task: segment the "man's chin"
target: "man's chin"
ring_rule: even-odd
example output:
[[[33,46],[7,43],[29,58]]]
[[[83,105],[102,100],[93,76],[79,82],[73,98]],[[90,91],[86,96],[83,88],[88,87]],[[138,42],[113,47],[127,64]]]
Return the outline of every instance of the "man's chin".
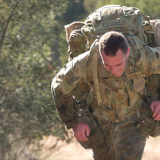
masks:
[[[123,73],[118,73],[116,74],[111,74],[115,77],[121,77]]]

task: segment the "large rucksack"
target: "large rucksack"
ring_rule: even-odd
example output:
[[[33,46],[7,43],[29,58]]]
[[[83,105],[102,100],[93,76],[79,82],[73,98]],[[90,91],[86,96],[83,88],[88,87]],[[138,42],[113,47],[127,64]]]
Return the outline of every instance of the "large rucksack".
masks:
[[[111,31],[117,31],[122,33],[126,36],[127,35],[134,35],[136,36],[147,45],[151,47],[160,47],[160,21],[158,20],[149,20],[149,17],[147,17],[147,21],[143,21],[143,17],[141,14],[139,9],[133,7],[129,7],[117,5],[108,5],[94,11],[93,13],[89,15],[85,22],[74,22],[70,24],[65,26],[67,37],[68,46],[69,60],[84,52],[89,50],[94,40],[100,37],[105,33]]]
[[[139,42],[141,41],[145,47],[152,47],[155,53],[158,52],[158,56],[160,53],[160,20],[149,20],[149,17],[147,17],[147,21],[144,21],[139,9],[133,7],[129,7],[117,5],[109,5],[98,9],[89,15],[85,22],[81,22],[77,21],[65,26],[66,32],[68,45],[69,61],[80,54],[85,53],[83,52],[88,51],[95,40],[100,38],[104,33],[111,31],[117,31],[123,34],[126,38],[131,49],[130,56],[134,57],[134,53],[141,49]],[[144,122],[144,118],[148,122],[146,126],[140,123],[139,128],[148,134],[154,137],[160,135],[160,121],[156,122],[149,116],[146,117],[146,113],[142,122]],[[159,84],[159,78],[155,82],[155,77],[150,77],[150,78],[146,84],[154,81],[155,86]],[[152,85],[148,84],[147,89],[153,95],[152,89]],[[138,65],[145,63],[145,61],[141,61],[137,62],[137,66]],[[84,86],[82,87],[85,91],[85,84],[78,87]],[[97,102],[95,102],[95,106],[97,106]],[[82,106],[79,103],[78,106]],[[142,55],[142,60],[144,60],[143,57]],[[94,95],[93,98],[95,100]],[[97,99],[98,101],[98,94]],[[75,93],[76,95],[76,90]]]

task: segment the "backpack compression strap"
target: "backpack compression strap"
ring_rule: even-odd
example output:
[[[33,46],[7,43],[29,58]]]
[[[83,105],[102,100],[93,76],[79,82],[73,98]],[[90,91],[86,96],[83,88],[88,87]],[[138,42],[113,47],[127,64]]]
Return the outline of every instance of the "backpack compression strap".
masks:
[[[94,52],[92,64],[92,69],[94,81],[95,88],[97,96],[98,104],[102,103],[101,95],[100,92],[98,80],[97,75],[97,52]]]

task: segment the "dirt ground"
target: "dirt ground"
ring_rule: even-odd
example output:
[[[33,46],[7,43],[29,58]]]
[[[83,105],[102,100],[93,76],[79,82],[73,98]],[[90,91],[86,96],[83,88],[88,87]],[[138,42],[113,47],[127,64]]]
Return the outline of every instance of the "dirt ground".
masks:
[[[90,154],[90,150],[86,150],[81,147],[75,140],[74,142],[70,144],[66,144],[63,142],[59,142],[58,146],[59,146],[55,151],[55,148],[52,152],[51,156],[47,158],[44,158],[44,160],[92,160],[92,158]],[[160,160],[160,137],[155,138],[149,137],[149,139],[147,141],[142,160]],[[47,147],[48,145],[53,139],[52,140],[49,137],[47,144],[46,142]],[[45,150],[44,151],[45,153]]]

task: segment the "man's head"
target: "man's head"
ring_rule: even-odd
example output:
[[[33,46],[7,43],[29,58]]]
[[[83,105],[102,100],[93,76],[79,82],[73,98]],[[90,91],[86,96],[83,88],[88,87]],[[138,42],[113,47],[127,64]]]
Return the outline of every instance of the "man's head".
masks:
[[[107,33],[102,36],[99,42],[99,51],[101,55],[103,63],[104,63],[105,68],[111,72],[115,77],[120,77],[123,73],[125,69],[126,63],[127,58],[129,57],[129,53],[130,49],[128,46],[127,41],[123,35],[118,32],[112,31]]]

